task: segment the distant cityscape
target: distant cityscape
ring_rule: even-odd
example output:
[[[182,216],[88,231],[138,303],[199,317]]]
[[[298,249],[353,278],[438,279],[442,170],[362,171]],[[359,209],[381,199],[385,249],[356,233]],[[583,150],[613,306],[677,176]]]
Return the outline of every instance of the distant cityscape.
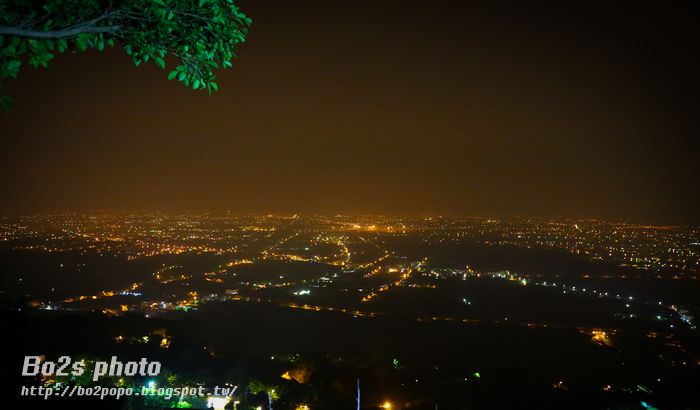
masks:
[[[470,239],[486,244],[522,246],[528,248],[554,248],[619,265],[693,278],[700,274],[700,228],[692,226],[663,226],[608,222],[596,220],[572,220],[517,218],[500,219],[478,218],[445,218],[441,217],[407,218],[380,216],[339,216],[251,215],[241,216],[133,214],[59,214],[53,215],[6,217],[0,219],[0,241],[11,244],[16,249],[56,252],[79,250],[124,255],[131,259],[157,255],[190,252],[231,255],[255,248],[256,244],[290,231],[295,235],[317,233],[310,243],[337,245],[339,253],[321,252],[313,254],[306,249],[298,254],[273,252],[276,246],[260,251],[260,257],[325,262],[350,268],[364,265],[355,263],[344,244],[356,238],[367,243],[373,235],[420,235],[428,242],[440,243]],[[292,238],[281,238],[278,246]]]
[[[381,323],[403,323],[402,328],[461,325],[465,334],[498,328],[512,335],[533,331],[550,342],[570,337],[600,349],[623,352],[631,334],[652,345],[662,373],[676,376],[700,369],[695,318],[699,307],[695,298],[700,270],[700,228],[689,226],[657,226],[587,220],[365,216],[243,215],[222,214],[176,215],[153,213],[68,213],[62,214],[2,217],[0,227],[0,255],[3,261],[3,297],[27,302],[25,307],[37,314],[98,314],[106,318],[143,318],[147,320],[177,320],[168,325],[136,333],[108,325],[109,342],[115,346],[150,345],[161,350],[193,344],[175,330],[187,317],[214,317],[218,309],[249,309],[270,320],[303,311],[310,324],[290,332],[324,333],[314,329],[313,316],[342,318]],[[664,378],[636,372],[629,376],[609,378],[594,374],[599,391],[662,400],[654,391],[668,389]],[[297,358],[277,369],[277,382],[309,386],[307,371],[301,377],[295,361],[305,357],[302,352],[255,348],[252,356]],[[401,363],[421,360],[416,357],[392,358],[396,378],[392,406],[407,406],[413,400],[406,373],[424,374]],[[553,377],[542,384],[554,390],[569,390],[579,376]],[[333,360],[371,368],[367,357],[346,353]],[[201,346],[213,360],[228,348],[213,339]],[[466,382],[489,379],[489,369],[469,368]],[[450,377],[432,375],[429,383],[454,383]],[[422,400],[444,401],[431,390]],[[303,408],[314,408],[312,399],[304,399]],[[632,359],[613,359],[617,367]],[[257,324],[245,328],[254,333]]]

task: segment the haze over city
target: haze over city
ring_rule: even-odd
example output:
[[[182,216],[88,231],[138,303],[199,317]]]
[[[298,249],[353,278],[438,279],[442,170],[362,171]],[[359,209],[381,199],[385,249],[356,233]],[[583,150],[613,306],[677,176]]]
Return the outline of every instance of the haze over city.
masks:
[[[628,2],[579,4],[548,2],[502,6],[459,2],[361,2],[351,5],[322,1],[269,3],[242,0],[240,5],[257,23],[239,50],[235,68],[218,77],[221,93],[192,93],[176,82],[163,81],[163,72],[151,64],[135,67],[118,48],[56,56],[49,69],[25,69],[15,81],[5,81],[4,90],[16,100],[11,112],[1,114],[3,145],[0,155],[0,207],[8,211],[99,209],[134,210],[411,214],[420,215],[587,217],[638,222],[698,223],[699,193],[693,177],[699,174],[697,138],[698,90],[698,40],[694,26],[695,10],[688,4],[665,7]]]

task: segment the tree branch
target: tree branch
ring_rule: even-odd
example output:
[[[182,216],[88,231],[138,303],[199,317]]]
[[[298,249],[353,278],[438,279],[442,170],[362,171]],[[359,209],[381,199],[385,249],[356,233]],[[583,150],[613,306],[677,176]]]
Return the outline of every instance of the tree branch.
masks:
[[[104,19],[114,17],[117,13],[108,11],[93,19],[59,30],[34,30],[26,28],[26,23],[19,26],[0,26],[0,35],[5,35],[44,39],[56,39],[72,37],[82,33],[107,33],[116,31],[120,27],[116,25],[108,26],[95,26],[96,23]]]
[[[10,27],[0,26],[0,35],[5,35],[23,37],[46,39],[58,39],[72,37],[82,33],[110,33],[118,30],[120,26],[101,26],[97,27],[93,26],[81,27],[52,31],[39,31],[24,29],[17,27]]]

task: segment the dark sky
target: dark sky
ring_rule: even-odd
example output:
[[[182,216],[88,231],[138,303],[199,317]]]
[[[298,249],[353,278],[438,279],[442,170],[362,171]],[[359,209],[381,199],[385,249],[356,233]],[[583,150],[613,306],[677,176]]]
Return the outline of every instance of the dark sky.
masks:
[[[238,1],[254,21],[248,41],[240,49],[233,70],[218,72],[220,92],[211,97],[166,80],[167,73],[153,66],[135,67],[119,49],[58,56],[47,69],[23,69],[18,80],[5,80],[4,90],[16,99],[10,113],[0,113],[0,208],[10,211],[89,208],[367,213],[572,216],[659,222],[700,223],[698,124],[700,109],[700,12],[685,2],[616,2],[616,6],[586,2],[352,1]]]

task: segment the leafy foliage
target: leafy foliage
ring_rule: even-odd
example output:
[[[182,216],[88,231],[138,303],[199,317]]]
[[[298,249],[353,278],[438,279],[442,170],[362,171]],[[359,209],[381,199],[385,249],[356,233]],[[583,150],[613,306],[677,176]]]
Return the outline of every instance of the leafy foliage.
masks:
[[[252,380],[248,386],[249,391],[253,394],[263,394],[269,395],[272,400],[275,401],[279,399],[280,388],[274,385],[268,384],[258,380]]]
[[[95,49],[102,51],[106,47],[120,46],[137,66],[150,62],[165,70],[167,61],[175,63],[168,75],[168,79],[178,81],[195,90],[218,91],[213,70],[232,67],[232,60],[235,56],[235,47],[246,39],[251,20],[230,0],[8,0],[3,0],[0,4],[0,78],[16,78],[23,64],[45,68],[57,53]],[[0,95],[0,106],[6,110],[11,101],[9,97]]]

